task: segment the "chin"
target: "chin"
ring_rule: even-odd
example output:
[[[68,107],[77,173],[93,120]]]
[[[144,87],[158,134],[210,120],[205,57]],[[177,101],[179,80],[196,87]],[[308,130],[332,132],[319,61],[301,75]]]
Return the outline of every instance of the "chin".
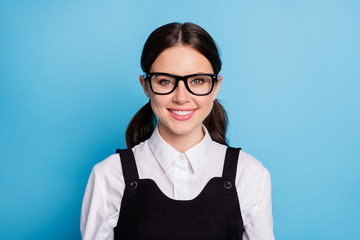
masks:
[[[169,132],[176,135],[180,135],[184,136],[185,135],[189,135],[195,132],[198,127],[199,126],[196,126],[188,124],[176,124],[172,126],[169,126],[168,128]]]

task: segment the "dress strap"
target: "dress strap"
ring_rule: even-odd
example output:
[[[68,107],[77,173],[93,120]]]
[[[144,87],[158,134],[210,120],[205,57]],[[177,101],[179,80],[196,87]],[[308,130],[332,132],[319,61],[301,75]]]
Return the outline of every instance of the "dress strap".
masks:
[[[116,152],[117,153],[120,155],[121,165],[122,163],[123,174],[125,181],[139,180],[139,177],[136,164],[134,155],[132,150],[130,149],[117,149]]]
[[[226,178],[234,182],[235,181],[237,166],[239,154],[241,148],[236,148],[228,147],[226,152],[224,164],[222,177],[225,178]]]

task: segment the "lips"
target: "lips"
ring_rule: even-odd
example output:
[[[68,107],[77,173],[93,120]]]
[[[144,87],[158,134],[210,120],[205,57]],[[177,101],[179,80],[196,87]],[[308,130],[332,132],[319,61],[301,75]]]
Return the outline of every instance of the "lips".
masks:
[[[180,121],[184,121],[189,119],[193,116],[197,109],[168,109],[168,112],[169,110],[171,116],[176,120]]]

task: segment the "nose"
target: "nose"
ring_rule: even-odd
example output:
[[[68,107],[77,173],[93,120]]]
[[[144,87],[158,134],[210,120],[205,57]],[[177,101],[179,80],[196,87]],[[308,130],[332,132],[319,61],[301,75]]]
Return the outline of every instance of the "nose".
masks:
[[[173,97],[173,101],[178,103],[181,104],[185,103],[189,101],[189,96],[190,94],[186,88],[185,83],[183,81],[179,81],[178,85],[175,90],[174,93]]]

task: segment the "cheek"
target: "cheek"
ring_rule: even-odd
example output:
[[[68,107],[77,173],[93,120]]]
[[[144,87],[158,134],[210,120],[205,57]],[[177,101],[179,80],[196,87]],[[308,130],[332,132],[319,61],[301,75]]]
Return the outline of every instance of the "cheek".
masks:
[[[151,105],[153,110],[155,114],[160,110],[162,109],[166,109],[166,107],[168,103],[171,99],[168,99],[169,97],[165,95],[163,96],[159,95],[155,95],[153,94],[150,99],[151,99]]]
[[[203,98],[198,99],[197,103],[200,108],[204,110],[205,113],[206,111],[206,114],[209,114],[213,106],[213,100],[211,95],[207,96]]]

